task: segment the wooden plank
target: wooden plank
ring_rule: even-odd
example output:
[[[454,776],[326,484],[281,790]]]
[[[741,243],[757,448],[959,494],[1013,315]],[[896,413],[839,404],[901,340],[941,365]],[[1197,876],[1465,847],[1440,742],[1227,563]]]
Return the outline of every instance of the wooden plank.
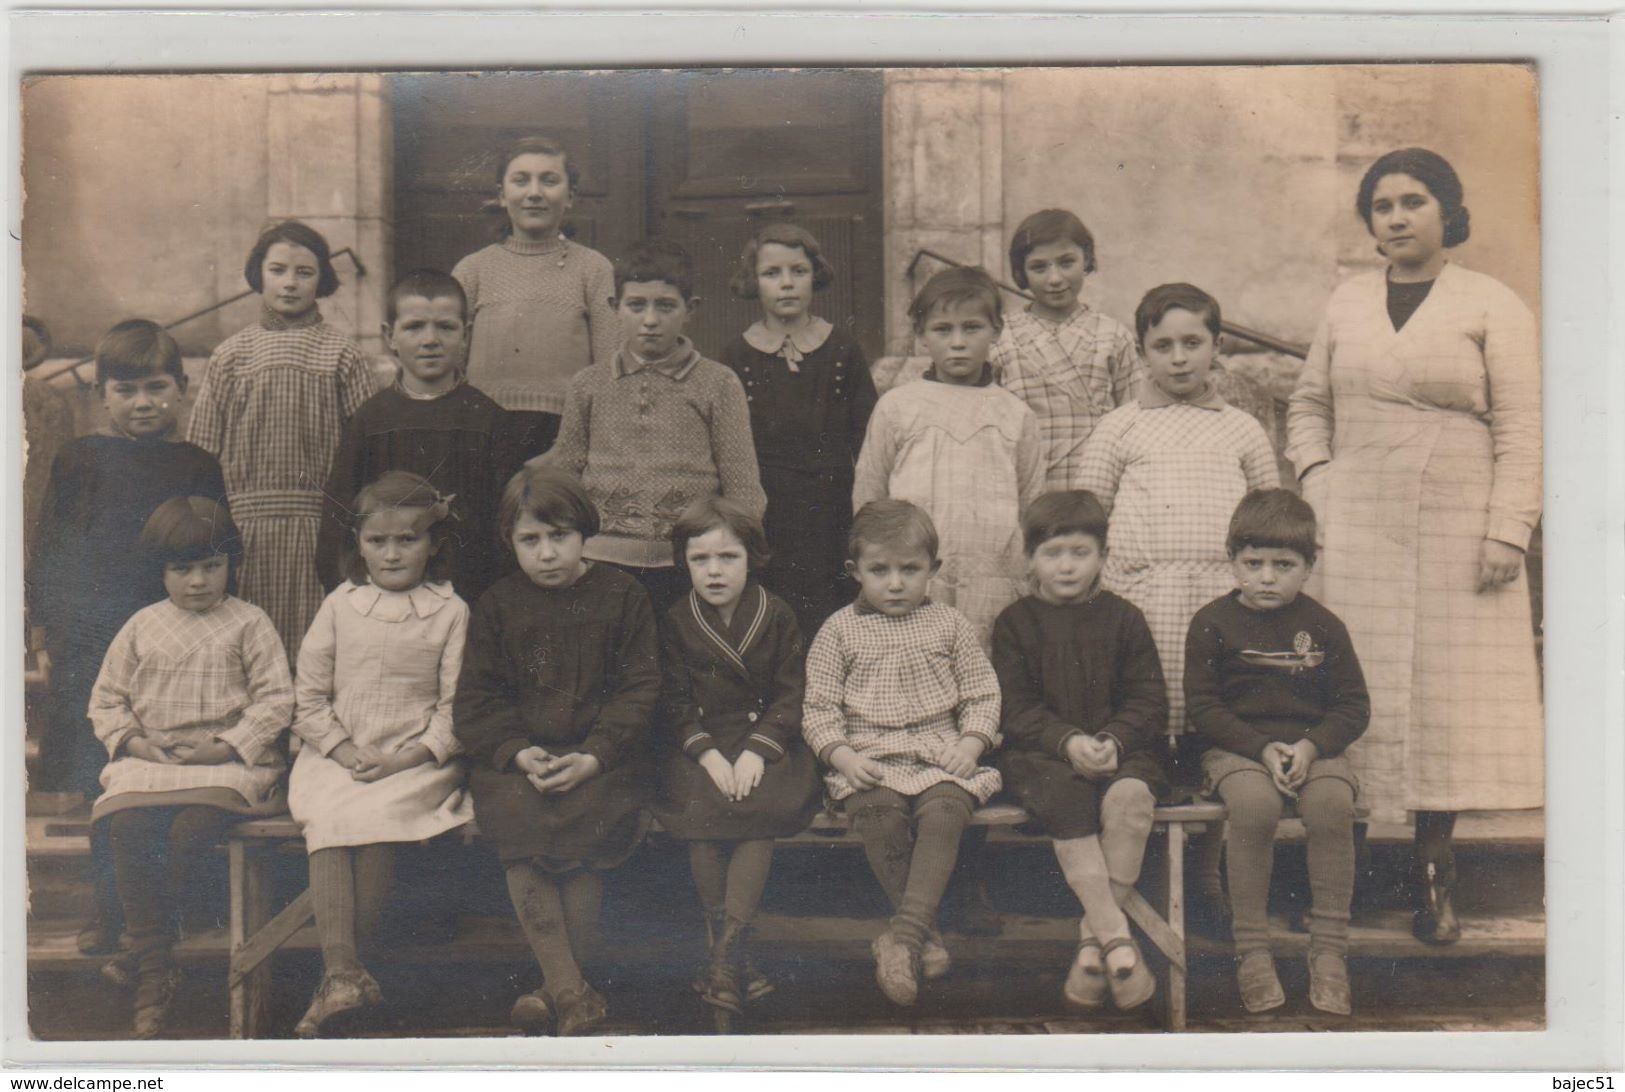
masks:
[[[1184,856],[1186,829],[1182,824],[1171,824],[1168,829],[1166,858],[1167,870],[1166,917],[1171,929],[1179,939],[1183,957],[1185,926],[1184,884]],[[1170,961],[1165,1005],[1167,1030],[1177,1032],[1184,1031],[1187,1023],[1187,1006],[1188,960],[1182,957],[1179,961]]]
[[[248,849],[244,842],[233,838],[228,844],[229,890],[229,935],[231,951],[235,952],[245,943],[249,935],[245,902],[247,883],[245,875]],[[239,980],[229,986],[229,1034],[232,1039],[245,1039],[248,1020],[248,982]]]
[[[243,884],[242,903],[244,914],[244,931],[243,944],[233,944],[233,952],[238,953],[263,930],[271,917],[271,901],[270,879],[263,854],[248,852],[245,856],[245,866],[240,873]],[[239,978],[239,984],[244,990],[244,1011],[243,1038],[257,1038],[265,1024],[272,986],[271,967],[263,965]]]
[[[1122,903],[1122,908],[1127,916],[1138,925],[1160,952],[1172,963],[1180,967],[1185,967],[1185,953],[1183,940],[1137,890],[1132,888]]]
[[[311,891],[307,888],[236,950],[231,954],[228,984],[235,986],[247,974],[255,970],[299,931],[314,920],[314,903]]]

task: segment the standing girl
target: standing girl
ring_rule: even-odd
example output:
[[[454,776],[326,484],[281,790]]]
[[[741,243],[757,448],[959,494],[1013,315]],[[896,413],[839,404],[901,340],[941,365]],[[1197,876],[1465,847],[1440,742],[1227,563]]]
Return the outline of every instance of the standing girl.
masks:
[[[711,960],[700,985],[705,1003],[735,1013],[773,987],[748,967],[745,942],[770,870],[774,839],[804,830],[822,799],[814,758],[800,737],[805,649],[789,607],[750,578],[768,559],[761,524],[735,501],[715,496],[694,502],[675,523],[672,535],[674,557],[691,578],[693,590],[666,613],[663,626],[664,716],[677,747],[664,762],[656,815],[669,833],[688,842],[691,869],[707,918]]]
[[[358,940],[373,931],[393,879],[393,843],[422,841],[471,821],[473,809],[464,791],[460,747],[451,729],[452,702],[466,635],[468,608],[452,590],[442,549],[450,505],[422,476],[393,470],[361,490],[354,500],[354,532],[345,581],[325,600],[302,646],[298,666],[296,734],[305,742],[290,777],[289,810],[304,829],[325,976],[296,1032],[313,1037],[332,1016],[382,1000],[378,985],[357,959]]]
[[[495,583],[474,607],[454,708],[454,731],[472,758],[470,785],[480,829],[496,848],[517,915],[544,975],[544,988],[518,998],[510,1016],[516,1026],[537,1031],[555,1021],[559,1036],[583,1034],[607,1019],[606,1000],[583,979],[578,961],[597,926],[602,894],[600,872],[623,863],[644,835],[649,768],[647,732],[661,690],[656,629],[648,597],[637,580],[613,566],[583,559],[584,541],[599,530],[599,515],[578,478],[557,470],[529,466],[510,479],[499,505],[499,523],[521,570]]]
[[[152,513],[141,534],[140,547],[161,575],[168,598],[133,614],[112,642],[91,696],[89,716],[111,760],[100,776],[104,791],[93,807],[92,822],[106,823],[136,978],[134,1037],[154,1038],[162,1029],[179,983],[171,952],[174,916],[189,891],[196,862],[219,841],[233,815],[278,813],[282,808],[281,777],[286,764],[278,740],[293,716],[293,691],[282,643],[265,612],[229,594],[227,585],[241,549],[237,529],[218,502],[196,496],[167,500]]]
[[[209,360],[188,429],[188,439],[220,459],[233,515],[242,528],[244,561],[239,585],[242,598],[263,608],[279,632],[291,661],[324,598],[315,563],[325,483],[342,427],[372,392],[374,376],[354,341],[324,322],[316,301],[331,295],[339,288],[326,238],[298,221],[286,221],[263,232],[247,259],[244,278],[263,301],[261,320],[221,343]]]
[[[738,297],[759,301],[763,317],[724,348],[719,359],[739,375],[749,399],[751,427],[767,503],[764,525],[772,553],[760,577],[793,607],[802,633],[812,633],[851,597],[844,569],[854,468],[877,396],[867,361],[853,338],[810,310],[814,293],[830,284],[836,276],[811,233],[789,222],[764,227],[746,246],[730,286]]]
[[[611,263],[599,252],[565,238],[560,227],[575,198],[579,175],[561,144],[547,136],[528,136],[503,149],[497,171],[497,200],[506,216],[501,240],[462,259],[451,271],[467,294],[468,318],[474,328],[468,360],[469,380],[511,414],[521,456],[530,457],[549,450],[557,437],[569,378],[592,363],[609,362],[619,346],[620,330],[611,301],[615,294]]]

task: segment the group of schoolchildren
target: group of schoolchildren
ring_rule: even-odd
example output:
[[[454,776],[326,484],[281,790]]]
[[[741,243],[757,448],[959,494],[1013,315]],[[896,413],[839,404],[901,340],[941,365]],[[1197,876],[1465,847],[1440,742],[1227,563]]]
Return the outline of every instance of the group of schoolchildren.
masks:
[[[1079,300],[1095,241],[1073,214],[1051,209],[1023,221],[1011,243],[1012,274],[1034,302],[1008,319],[986,272],[951,268],[928,279],[910,309],[930,370],[877,399],[867,362],[849,335],[811,312],[812,295],[836,275],[807,231],[774,223],[747,246],[733,287],[763,314],[713,362],[682,335],[695,303],[689,258],[654,239],[614,263],[559,233],[573,173],[558,146],[533,139],[501,164],[509,236],[446,273],[414,272],[389,291],[385,332],[399,375],[381,392],[354,342],[324,323],[316,302],[338,286],[324,238],[295,221],[265,231],[244,269],[264,313],[210,358],[183,443],[175,433],[187,382],[176,343],[150,321],[121,322],[99,343],[95,366],[110,427],[71,444],[56,461],[29,597],[52,677],[51,769],[93,788],[99,912],[80,942],[134,991],[134,1034],[159,1035],[178,988],[171,947],[195,890],[190,871],[237,817],[291,811],[305,835],[324,973],[298,1034],[382,1000],[360,958],[389,898],[396,848],[476,821],[497,855],[544,984],[513,1004],[514,1025],[572,1036],[601,1026],[608,1009],[577,963],[601,913],[602,873],[628,859],[654,818],[687,848],[710,948],[695,986],[707,1004],[737,1013],[773,988],[747,949],[777,839],[802,831],[827,797],[843,803],[895,913],[873,945],[879,989],[901,1006],[951,967],[936,916],[973,810],[1004,789],[1045,829],[1084,912],[1063,992],[1076,1007],[1142,1006],[1156,986],[1124,914],[1167,777],[1168,735],[1192,730],[1209,789],[1229,805],[1228,868],[1241,999],[1252,1013],[1285,1003],[1270,953],[1266,912],[1275,824],[1291,798],[1309,826],[1311,1003],[1346,1015],[1354,782],[1341,751],[1364,730],[1369,702],[1343,625],[1300,591],[1316,557],[1314,512],[1278,485],[1272,444],[1254,418],[1225,404],[1213,387],[1220,305],[1190,284],[1155,287],[1138,306],[1134,333]]]

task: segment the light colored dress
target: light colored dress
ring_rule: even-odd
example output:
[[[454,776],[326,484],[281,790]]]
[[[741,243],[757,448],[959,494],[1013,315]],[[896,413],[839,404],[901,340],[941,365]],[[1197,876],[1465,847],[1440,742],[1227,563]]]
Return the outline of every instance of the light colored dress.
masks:
[[[1046,490],[1076,489],[1085,445],[1095,427],[1110,412],[1134,397],[1143,371],[1132,331],[1114,318],[1081,304],[1061,323],[1050,322],[1024,310],[1011,313],[989,359],[1002,386],[1026,402],[1037,417],[1045,449]]]
[[[468,608],[447,582],[421,584],[406,592],[385,591],[372,584],[358,586],[347,581],[326,598],[301,648],[298,669],[296,734],[305,741],[290,776],[289,811],[304,827],[307,850],[427,839],[471,821],[473,814],[458,743],[452,731],[452,708],[467,629]],[[425,745],[435,760],[372,782],[353,781],[350,771],[328,756],[344,741],[389,752],[416,742]]]
[[[207,805],[243,814],[273,814],[282,810],[281,778],[286,765],[278,741],[292,719],[294,695],[285,655],[277,633],[264,611],[230,595],[207,611],[194,613],[166,599],[142,609],[130,618],[111,643],[91,695],[89,716],[112,761],[101,772],[103,792],[93,807],[94,821],[129,807]],[[201,744],[217,738],[231,745],[241,760],[215,765],[171,765],[118,753],[136,735],[144,735],[164,747]]]
[[[1019,521],[1021,512],[1044,491],[1044,467],[1037,419],[1022,400],[996,385],[966,386],[937,382],[929,377],[893,388],[881,398],[872,414],[855,472],[854,512],[873,499],[909,500],[929,513],[938,533],[941,565],[928,590],[932,600],[957,608],[973,624],[984,652],[990,648],[992,628],[999,613],[1023,594],[1026,566]]]
[[[1402,818],[1406,810],[1530,809],[1543,805],[1543,721],[1526,575],[1487,593],[1476,592],[1481,544],[1486,536],[1524,549],[1541,511],[1541,396],[1537,322],[1513,291],[1487,276],[1447,263],[1423,303],[1397,333],[1388,314],[1385,273],[1355,276],[1334,292],[1289,407],[1289,454],[1300,471],[1329,460],[1325,474],[1310,483],[1325,537],[1316,594],[1348,627],[1372,694],[1371,728],[1348,752],[1375,818]]]
[[[1109,547],[1102,578],[1105,587],[1139,606],[1151,628],[1168,688],[1170,734],[1186,732],[1183,668],[1187,630],[1196,611],[1235,586],[1225,542],[1231,517],[1242,498],[1251,490],[1279,486],[1275,449],[1256,418],[1225,403],[1212,388],[1197,402],[1176,403],[1147,381],[1136,400],[1110,413],[1095,431],[1087,445],[1078,487],[1095,493],[1107,511]]]

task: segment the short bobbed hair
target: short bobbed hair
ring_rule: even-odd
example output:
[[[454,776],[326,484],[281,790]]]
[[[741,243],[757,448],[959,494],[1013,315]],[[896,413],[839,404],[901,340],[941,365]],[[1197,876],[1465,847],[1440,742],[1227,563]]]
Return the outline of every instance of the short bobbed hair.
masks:
[[[247,259],[244,269],[245,280],[255,293],[263,293],[263,265],[268,252],[276,243],[286,243],[308,249],[317,258],[319,270],[316,298],[326,298],[335,293],[340,283],[332,262],[330,246],[322,234],[297,220],[289,220],[272,226],[264,231],[256,242]]]
[[[498,525],[502,544],[512,550],[511,539],[518,521],[524,514],[557,528],[578,531],[585,539],[596,535],[600,528],[600,514],[577,476],[556,468],[544,466],[526,466],[511,477],[504,488],[498,507]]]
[[[940,308],[971,304],[980,306],[996,329],[1004,326],[1002,304],[999,289],[989,274],[980,267],[950,267],[932,275],[913,298],[909,312],[915,333],[922,334],[930,315]]]
[[[1246,547],[1287,549],[1297,553],[1311,566],[1316,558],[1316,518],[1313,508],[1298,495],[1284,488],[1252,490],[1239,503],[1231,519],[1226,540],[1227,553],[1233,559]]]
[[[858,561],[864,546],[916,547],[924,550],[934,563],[938,557],[939,541],[937,530],[929,515],[923,508],[904,500],[887,499],[868,502],[856,513],[848,538],[848,556],[853,561]]]
[[[145,319],[129,319],[116,324],[102,336],[95,347],[96,384],[100,386],[112,381],[137,380],[168,373],[183,389],[187,381],[183,366],[180,348],[174,339],[156,323]]]
[[[625,284],[632,283],[664,282],[676,288],[684,300],[693,298],[694,270],[692,259],[686,250],[674,241],[660,237],[651,237],[640,242],[614,264],[614,287],[618,301]]]
[[[171,497],[158,506],[148,518],[138,538],[138,545],[157,567],[171,563],[192,562],[224,554],[234,570],[243,553],[240,533],[225,507],[216,500],[203,497]]]
[[[1201,316],[1205,325],[1217,340],[1222,330],[1222,315],[1219,303],[1213,296],[1196,286],[1183,282],[1159,285],[1146,293],[1136,308],[1135,323],[1137,337],[1142,342],[1149,331],[1163,320],[1169,311],[1177,309],[1188,311]]]
[[[1043,543],[1063,535],[1077,533],[1093,536],[1103,552],[1107,545],[1108,517],[1101,502],[1093,493],[1083,490],[1069,490],[1045,493],[1035,500],[1021,517],[1025,551],[1030,558]]]
[[[766,226],[746,243],[738,265],[729,282],[730,291],[738,298],[752,300],[759,299],[757,271],[759,252],[764,245],[773,244],[800,249],[805,253],[813,271],[812,287],[816,291],[825,288],[834,281],[834,270],[823,256],[817,239],[807,230],[791,222],[778,222]]]
[[[1074,213],[1063,209],[1045,209],[1030,215],[1020,222],[1011,238],[1009,256],[1012,277],[1016,285],[1025,290],[1029,285],[1024,266],[1027,256],[1038,247],[1059,242],[1071,242],[1078,246],[1082,253],[1085,273],[1093,273],[1097,269],[1094,236]]]
[[[1356,197],[1357,212],[1373,235],[1372,210],[1375,188],[1384,177],[1396,174],[1408,175],[1423,183],[1440,205],[1443,224],[1443,246],[1449,248],[1464,244],[1470,237],[1470,214],[1464,203],[1464,190],[1456,171],[1446,159],[1428,149],[1413,147],[1389,152],[1374,162],[1362,178]]]
[[[425,583],[450,579],[450,560],[443,546],[450,533],[449,498],[443,497],[428,480],[414,473],[395,470],[387,472],[361,489],[354,498],[350,514],[351,535],[346,543],[342,563],[344,575],[357,586],[370,583],[370,574],[359,548],[359,537],[368,518],[381,512],[398,509],[416,510],[419,514],[413,523],[417,530],[430,533],[431,553],[423,577]]]
[[[445,272],[433,269],[418,269],[407,273],[392,286],[386,297],[386,323],[392,328],[397,319],[399,301],[411,297],[420,297],[430,300],[441,298],[450,298],[458,301],[461,318],[466,326],[468,319],[468,305],[466,293],[460,282]]]
[[[749,571],[758,572],[765,567],[771,557],[761,521],[736,501],[726,497],[713,495],[701,498],[690,504],[673,524],[671,535],[675,566],[681,572],[688,573],[686,551],[690,541],[719,528],[727,529],[745,548]]]

